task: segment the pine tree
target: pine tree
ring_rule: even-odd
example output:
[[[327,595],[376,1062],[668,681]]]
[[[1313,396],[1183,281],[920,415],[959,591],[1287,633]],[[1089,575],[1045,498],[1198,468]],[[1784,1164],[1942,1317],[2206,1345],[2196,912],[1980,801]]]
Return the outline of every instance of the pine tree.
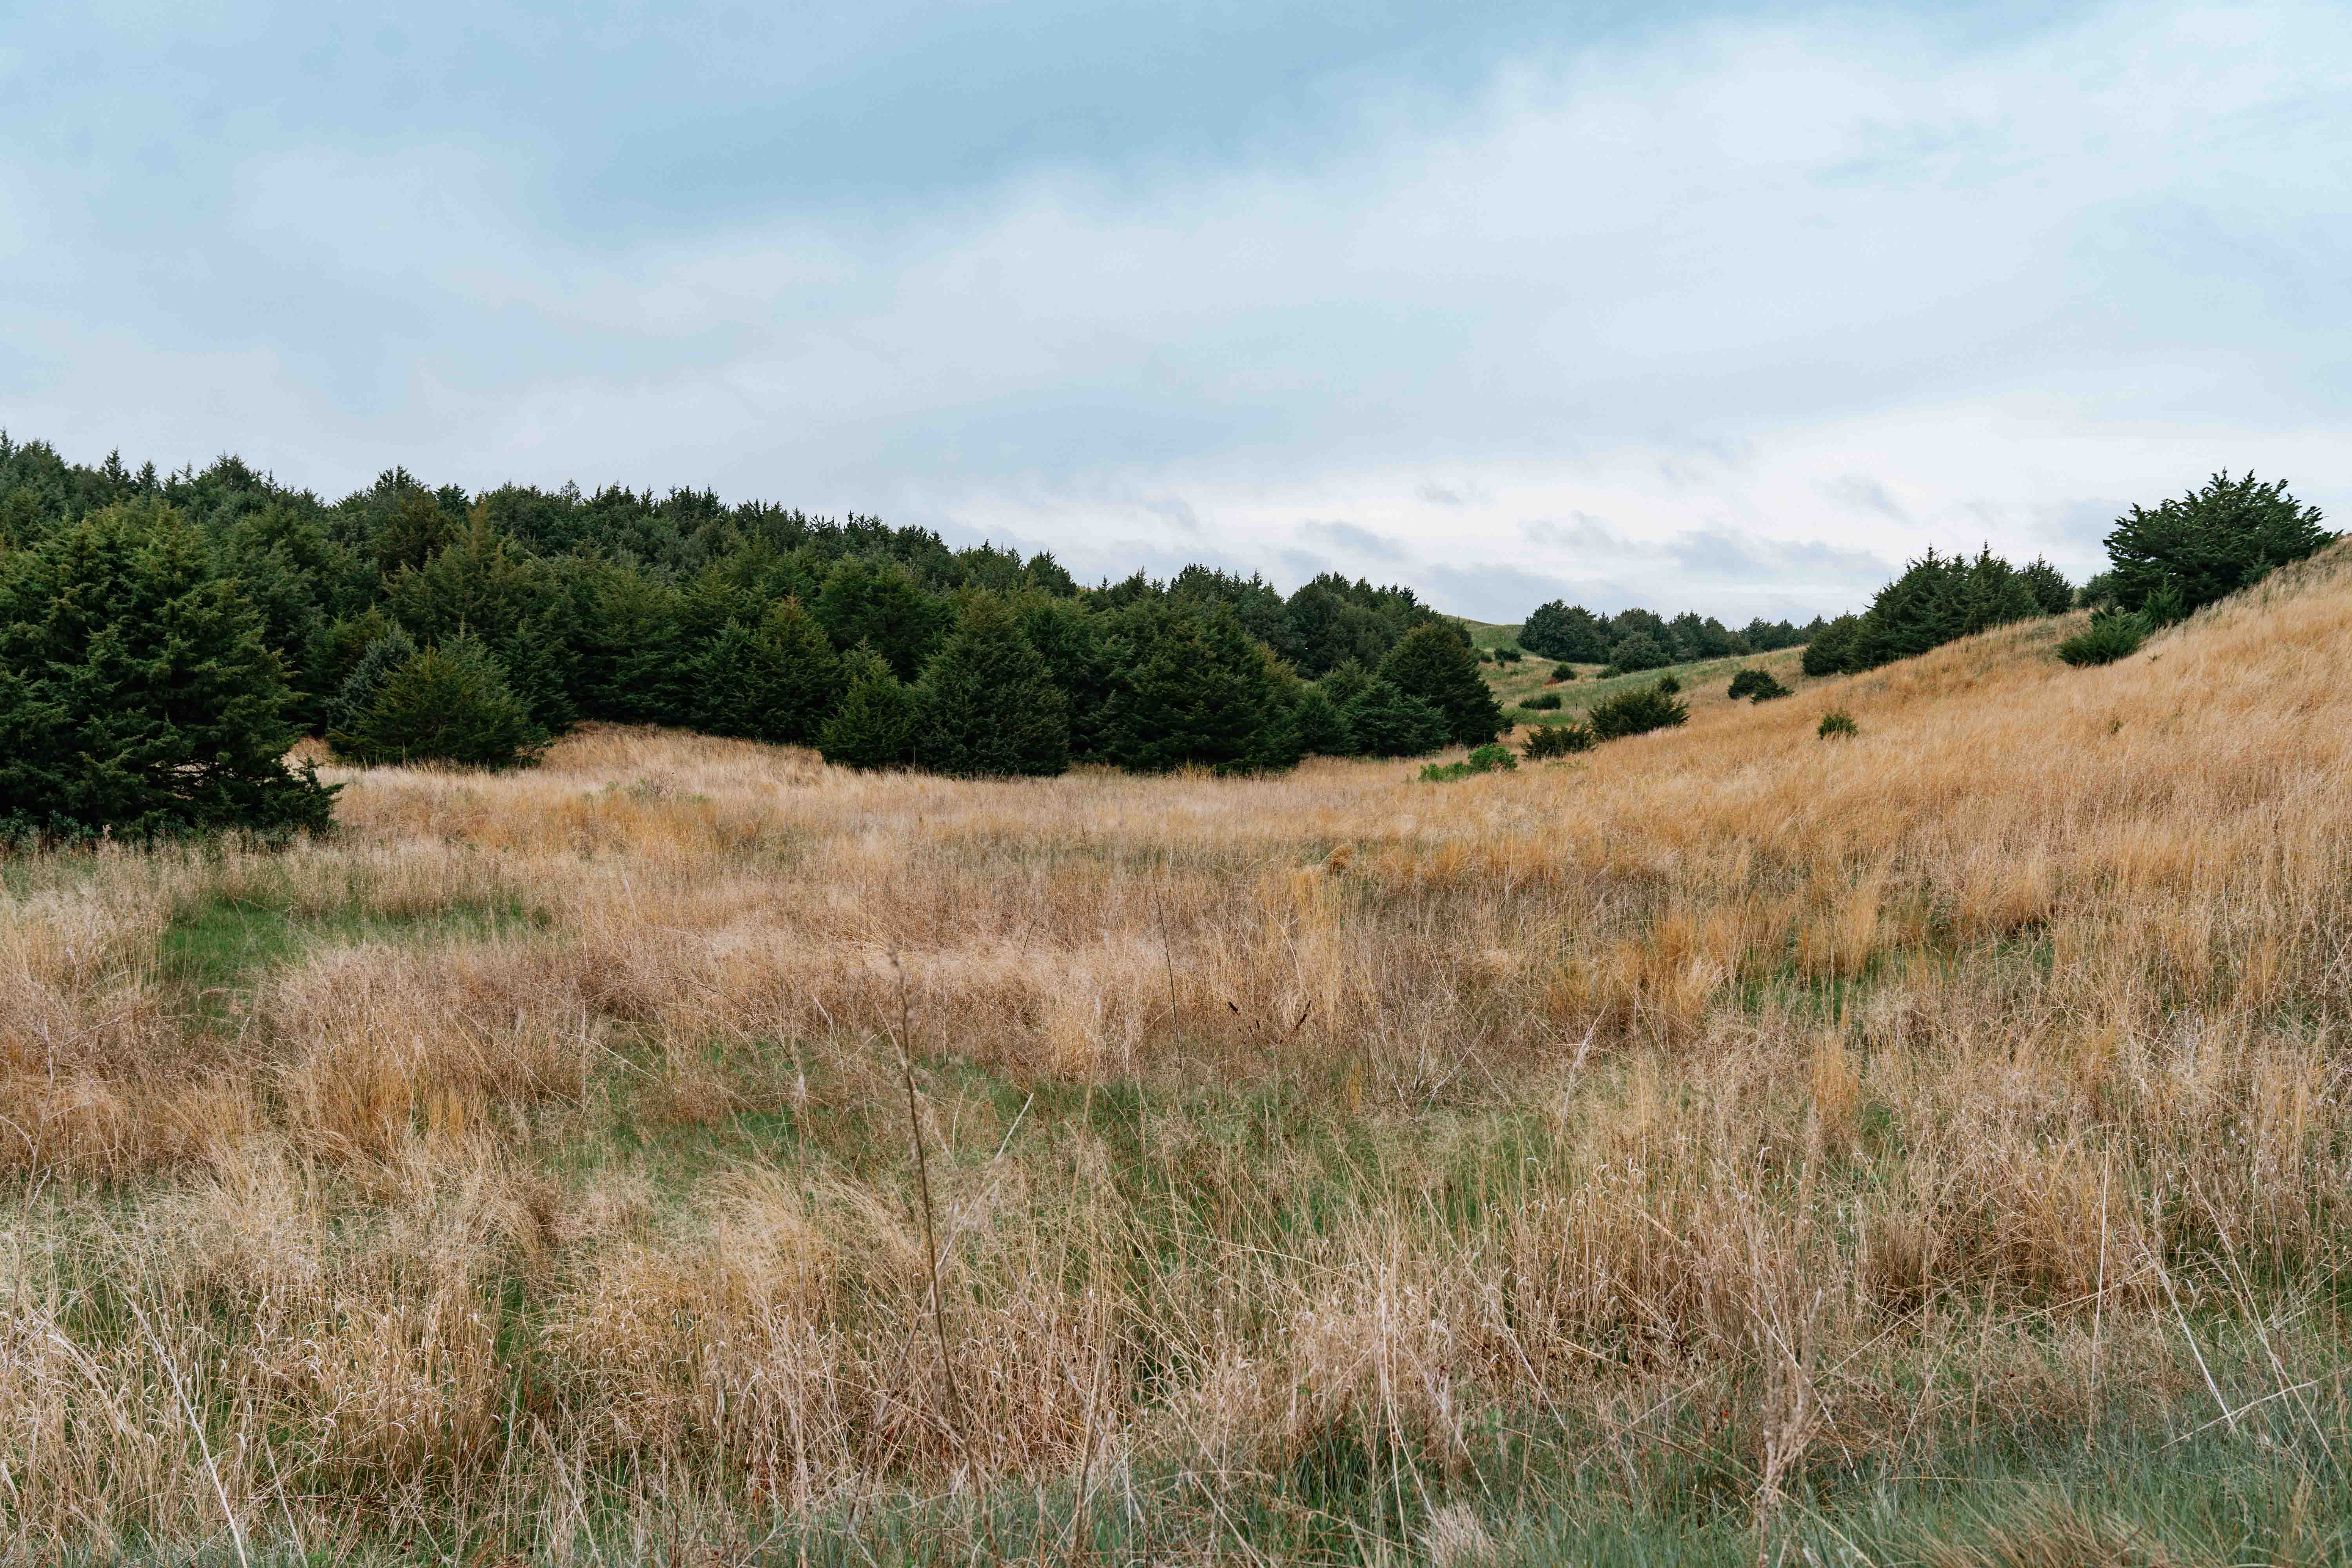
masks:
[[[341,751],[352,760],[370,764],[445,762],[491,769],[532,763],[548,738],[508,686],[503,670],[479,640],[465,636],[416,653],[391,671],[369,709],[353,722]]]
[[[1357,750],[1353,732],[1342,712],[1319,686],[1309,686],[1302,692],[1290,718],[1300,747],[1306,754],[1341,756],[1352,754]]]
[[[1143,602],[1121,613],[1118,687],[1107,706],[1103,728],[1105,754],[1130,771],[1162,772],[1186,766],[1206,766],[1221,772],[1244,772],[1270,764],[1266,759],[1276,752],[1263,733],[1280,719],[1267,665],[1229,606],[1219,605],[1203,614],[1192,605]]]
[[[710,733],[746,737],[772,743],[805,743],[814,739],[822,722],[839,702],[843,679],[841,663],[825,635],[794,600],[773,605],[756,626],[730,620],[705,647],[694,664],[694,724]]]
[[[2135,504],[2106,538],[2114,600],[2126,611],[2140,611],[2162,588],[2172,588],[2185,612],[2192,612],[2260,579],[2275,567],[2311,555],[2336,537],[2323,528],[2320,508],[2301,504],[2286,492],[2284,480],[2263,484],[2251,473],[2232,481],[2225,471],[2214,475],[2205,487],[2147,510]]]
[[[194,829],[324,830],[331,825],[332,790],[283,762],[298,731],[283,716],[289,699],[278,658],[263,643],[261,617],[214,570],[201,542],[175,510],[151,498],[119,503],[0,560],[0,825],[18,833],[78,836],[105,831],[137,837]]]
[[[368,645],[332,698],[328,700],[322,717],[330,745],[343,755],[358,723],[372,709],[392,674],[414,658],[418,648],[406,630],[395,622]]]
[[[1452,730],[1443,710],[1411,694],[1383,677],[1371,680],[1344,710],[1344,717],[1356,746],[1362,754],[1385,757],[1422,755],[1447,745]]]
[[[918,761],[933,771],[962,777],[1054,775],[1068,770],[1070,752],[1066,703],[1051,679],[1045,660],[1027,641],[1010,608],[995,595],[979,595],[968,600],[956,629],[930,659],[919,687],[920,726],[915,745]]]
[[[818,745],[827,763],[863,770],[899,767],[912,763],[920,710],[916,694],[898,679],[886,659],[862,645],[842,659],[847,689],[840,708],[819,729]]]
[[[1456,626],[1433,621],[1410,631],[1381,664],[1380,676],[1408,694],[1426,701],[1445,716],[1451,739],[1456,743],[1474,747],[1492,742],[1507,725],[1501,708],[1479,673],[1468,643]]]
[[[897,563],[876,564],[853,557],[841,560],[828,574],[811,610],[839,650],[865,643],[887,659],[902,681],[917,679],[949,630],[954,616],[947,601],[919,587]]]

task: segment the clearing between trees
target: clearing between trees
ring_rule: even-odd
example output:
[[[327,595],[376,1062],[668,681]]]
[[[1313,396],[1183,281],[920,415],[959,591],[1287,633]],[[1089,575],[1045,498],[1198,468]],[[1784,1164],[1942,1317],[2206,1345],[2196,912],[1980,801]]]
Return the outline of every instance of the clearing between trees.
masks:
[[[2352,546],[2338,544],[2092,668],[2053,657],[2082,616],[2021,622],[1767,703],[1708,701],[1684,725],[1555,762],[1425,785],[1412,763],[1320,759],[1273,778],[1077,773],[995,783],[826,767],[809,751],[591,724],[518,773],[336,768],[338,834],[271,854],[206,845],[20,855],[0,865],[0,1144],[8,1310],[0,1322],[0,1549],[13,1560],[809,1562],[2324,1563],[2352,1552],[2352,1414],[2344,1383],[2352,918]],[[1859,732],[1818,739],[1832,707]]]

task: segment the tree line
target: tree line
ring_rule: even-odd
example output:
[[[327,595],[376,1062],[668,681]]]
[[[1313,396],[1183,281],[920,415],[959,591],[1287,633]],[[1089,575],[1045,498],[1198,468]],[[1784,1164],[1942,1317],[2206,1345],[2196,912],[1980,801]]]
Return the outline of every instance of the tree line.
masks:
[[[352,762],[519,763],[583,719],[654,723],[818,748],[851,767],[920,767],[966,777],[1051,774],[1085,761],[1139,771],[1281,769],[1310,754],[1406,755],[1491,741],[1505,726],[1465,632],[1403,588],[1323,574],[1293,592],[1203,566],[1084,587],[1054,560],[984,544],[954,550],[934,532],[855,515],[836,521],[758,501],[726,504],[709,491],[433,487],[395,467],[366,489],[330,502],[226,456],[201,471],[69,463],[46,444],[0,439],[0,825],[21,836],[324,825],[328,786],[278,760],[305,733]]]
[[[1555,600],[1530,611],[1521,629],[1517,644],[1528,651],[1562,662],[1603,665],[1619,673],[1638,672],[1696,660],[1772,651],[1805,643],[1825,625],[1819,617],[1804,626],[1757,618],[1739,631],[1732,631],[1717,618],[1685,611],[1669,619],[1645,608],[1631,608],[1612,616],[1597,615],[1582,606]]]

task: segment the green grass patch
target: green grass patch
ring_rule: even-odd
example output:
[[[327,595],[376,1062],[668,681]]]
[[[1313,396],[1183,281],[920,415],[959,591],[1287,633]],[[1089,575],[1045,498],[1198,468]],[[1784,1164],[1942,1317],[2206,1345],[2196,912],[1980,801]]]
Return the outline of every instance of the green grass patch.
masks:
[[[378,913],[356,900],[321,911],[305,911],[286,901],[215,894],[177,910],[157,943],[157,974],[167,984],[186,993],[201,1016],[226,1017],[247,1000],[261,974],[291,963],[314,947],[376,941],[477,940],[544,926],[545,916],[511,899],[494,903],[459,900],[427,912]]]

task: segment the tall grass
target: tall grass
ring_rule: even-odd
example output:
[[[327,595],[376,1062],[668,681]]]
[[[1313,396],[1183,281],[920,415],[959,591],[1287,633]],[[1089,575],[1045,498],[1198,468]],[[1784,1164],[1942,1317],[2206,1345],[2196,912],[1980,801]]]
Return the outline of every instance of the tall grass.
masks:
[[[1402,764],[1322,762],[1273,781],[1079,775],[998,785],[829,771],[806,753],[640,730],[591,729],[527,774],[348,773],[338,839],[271,856],[221,847],[18,859],[0,869],[0,1550],[17,1559],[760,1561],[1195,1560],[2184,1562],[2334,1560],[2347,1542],[2341,1267],[2352,1128],[2341,1064],[2352,986],[2352,558],[2340,547],[2095,670],[2057,664],[2058,623],[2012,626],[1834,686],[1864,739],[1825,748],[1802,704],[1705,706],[1685,728],[1431,793]]]

